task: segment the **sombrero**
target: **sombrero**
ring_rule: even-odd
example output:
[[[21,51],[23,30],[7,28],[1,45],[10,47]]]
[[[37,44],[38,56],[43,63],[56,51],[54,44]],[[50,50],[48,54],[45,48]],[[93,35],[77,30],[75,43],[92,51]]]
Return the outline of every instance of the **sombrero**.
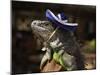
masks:
[[[67,17],[63,14],[65,13],[61,13],[56,16],[52,13],[54,12],[51,12],[48,8],[46,11],[46,16],[49,21],[53,23],[53,25],[56,25],[54,26],[59,27],[65,30],[74,31],[75,31],[78,25],[78,23],[68,23]]]

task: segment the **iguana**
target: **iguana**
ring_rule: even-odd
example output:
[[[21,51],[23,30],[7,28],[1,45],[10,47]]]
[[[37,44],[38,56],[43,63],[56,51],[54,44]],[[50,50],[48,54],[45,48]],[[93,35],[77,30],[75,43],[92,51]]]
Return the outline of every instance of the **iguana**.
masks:
[[[53,59],[61,65],[62,65],[62,67],[66,70],[82,70],[84,69],[84,65],[83,58],[80,51],[80,47],[78,43],[75,39],[74,33],[70,31],[66,31],[62,29],[58,29],[51,39],[47,42],[46,42],[50,36],[54,31],[56,29],[51,22],[47,21],[37,20],[33,20],[31,26],[33,34],[35,34],[35,35],[39,40],[40,38],[40,40],[43,45],[43,46],[42,50],[45,51],[46,51],[46,52],[43,57],[41,61],[40,68],[41,70],[44,67],[46,62],[51,60],[52,59]]]

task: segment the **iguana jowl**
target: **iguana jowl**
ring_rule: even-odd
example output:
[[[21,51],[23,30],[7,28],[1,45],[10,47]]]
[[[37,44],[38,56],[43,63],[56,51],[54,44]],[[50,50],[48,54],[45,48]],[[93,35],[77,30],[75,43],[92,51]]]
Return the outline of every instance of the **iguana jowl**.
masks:
[[[79,44],[77,43],[73,34],[73,32],[67,31],[60,29],[58,29],[56,33],[53,35],[52,39],[49,40],[49,42],[46,42],[52,33],[55,29],[55,27],[53,27],[51,23],[48,21],[34,20],[31,25],[32,30],[36,37],[37,35],[38,39],[40,39],[44,45],[42,49],[43,51],[47,51],[46,52],[41,61],[40,68],[41,69],[42,69],[46,62],[50,60],[50,59],[54,59],[60,63],[66,70],[71,70],[84,69],[84,66],[83,59],[79,50]],[[57,52],[58,54],[55,53]],[[61,60],[62,59],[64,60]]]

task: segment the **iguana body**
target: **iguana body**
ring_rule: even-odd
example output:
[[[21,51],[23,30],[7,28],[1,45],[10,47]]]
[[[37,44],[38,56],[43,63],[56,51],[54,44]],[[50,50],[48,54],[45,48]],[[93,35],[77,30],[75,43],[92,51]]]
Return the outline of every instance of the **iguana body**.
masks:
[[[82,56],[79,50],[79,45],[76,41],[74,36],[72,32],[63,30],[62,29],[58,29],[56,33],[53,35],[52,39],[49,40],[49,42],[45,43],[48,39],[52,33],[55,29],[55,27],[53,27],[51,23],[48,21],[46,21],[36,20],[32,22],[31,27],[33,32],[40,40],[44,45],[44,48],[41,49],[47,52],[45,54],[43,57],[41,62],[40,67],[42,69],[46,62],[50,60],[50,59],[54,59],[60,63],[64,68],[64,65],[67,70],[71,70],[84,69],[84,65]],[[58,52],[58,54],[55,53]],[[52,53],[53,51],[53,55]]]

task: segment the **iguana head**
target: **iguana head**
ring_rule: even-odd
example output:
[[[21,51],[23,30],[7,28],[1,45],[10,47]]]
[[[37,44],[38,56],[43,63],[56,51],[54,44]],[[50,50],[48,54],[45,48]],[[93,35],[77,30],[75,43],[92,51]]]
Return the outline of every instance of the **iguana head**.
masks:
[[[53,28],[51,23],[49,21],[45,21],[35,20],[31,23],[31,27],[33,32],[38,38],[44,40],[42,41],[46,41],[49,37],[52,32],[53,32],[54,28]]]

